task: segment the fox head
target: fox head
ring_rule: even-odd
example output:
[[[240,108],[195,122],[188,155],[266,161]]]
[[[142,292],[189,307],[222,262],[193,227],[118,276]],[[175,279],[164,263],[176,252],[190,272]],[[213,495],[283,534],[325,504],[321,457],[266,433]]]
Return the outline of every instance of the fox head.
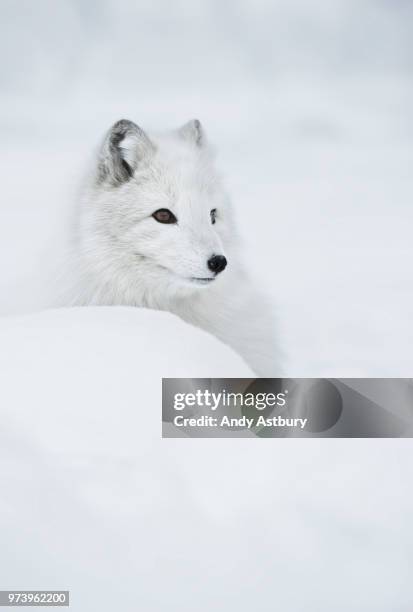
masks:
[[[222,281],[231,265],[230,245],[234,232],[232,225],[229,200],[214,166],[214,159],[199,120],[192,120],[176,131],[156,137],[150,137],[132,121],[122,120],[114,124],[107,134],[98,155],[93,177],[82,204],[80,231],[83,255],[100,276],[100,282],[108,286],[116,286],[115,292],[133,291],[134,285],[142,285],[143,277],[157,284],[158,288],[198,290]]]

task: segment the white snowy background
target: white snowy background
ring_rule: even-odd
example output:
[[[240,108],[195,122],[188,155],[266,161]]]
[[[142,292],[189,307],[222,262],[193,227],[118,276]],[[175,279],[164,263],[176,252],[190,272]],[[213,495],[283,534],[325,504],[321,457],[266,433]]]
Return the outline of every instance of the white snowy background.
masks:
[[[92,149],[112,122],[126,116],[146,128],[171,128],[197,116],[215,144],[234,201],[251,271],[273,297],[290,376],[411,376],[413,335],[412,242],[412,204],[413,4],[408,0],[177,0],[58,0],[0,0],[0,315],[0,589],[71,589],[73,611],[129,610],[331,612],[410,612],[413,608],[412,463],[410,440],[160,440],[160,380],[162,376],[249,376],[249,369],[225,346],[167,314],[117,308],[52,310],[57,266],[63,251],[79,178]]]

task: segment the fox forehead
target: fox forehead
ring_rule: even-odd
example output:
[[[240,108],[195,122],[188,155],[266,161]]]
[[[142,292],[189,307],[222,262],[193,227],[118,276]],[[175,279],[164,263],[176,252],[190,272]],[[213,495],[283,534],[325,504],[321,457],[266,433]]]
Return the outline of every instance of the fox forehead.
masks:
[[[151,202],[161,201],[168,203],[170,207],[186,207],[190,205],[199,207],[208,206],[211,201],[215,201],[223,190],[221,180],[210,161],[196,151],[185,151],[179,143],[175,148],[169,147],[165,148],[160,143],[156,153],[146,166],[140,168],[136,173],[131,187],[140,191]]]

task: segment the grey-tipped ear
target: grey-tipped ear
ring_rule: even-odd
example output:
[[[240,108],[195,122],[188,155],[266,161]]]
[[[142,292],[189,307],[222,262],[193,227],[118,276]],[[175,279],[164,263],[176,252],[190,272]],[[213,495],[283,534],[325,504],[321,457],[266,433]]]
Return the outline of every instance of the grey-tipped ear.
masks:
[[[205,135],[201,123],[198,119],[194,119],[189,121],[180,128],[179,131],[180,136],[186,140],[193,143],[201,148],[205,143]]]
[[[128,181],[133,175],[141,160],[155,151],[155,147],[146,134],[141,128],[131,121],[123,119],[114,124],[109,131],[106,136],[100,153],[98,165],[98,178],[100,182],[107,181],[116,186]]]

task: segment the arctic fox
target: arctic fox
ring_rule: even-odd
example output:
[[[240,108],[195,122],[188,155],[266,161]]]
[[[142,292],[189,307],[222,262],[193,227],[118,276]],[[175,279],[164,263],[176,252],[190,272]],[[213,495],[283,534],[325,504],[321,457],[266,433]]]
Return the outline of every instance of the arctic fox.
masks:
[[[264,296],[256,292],[242,265],[240,248],[230,202],[219,175],[214,167],[214,156],[199,120],[192,120],[176,131],[150,137],[134,123],[128,120],[119,120],[107,133],[82,192],[77,213],[74,241],[75,285],[69,300],[72,305],[126,305],[170,311],[184,320],[211,333],[238,352],[258,376],[274,377],[279,375],[279,362],[271,308]]]

